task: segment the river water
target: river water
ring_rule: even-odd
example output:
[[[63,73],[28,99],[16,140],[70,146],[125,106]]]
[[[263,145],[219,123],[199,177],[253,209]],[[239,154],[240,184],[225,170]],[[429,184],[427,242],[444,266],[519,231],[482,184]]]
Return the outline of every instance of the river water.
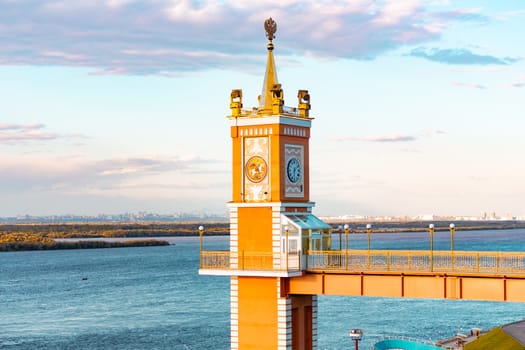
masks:
[[[0,253],[0,349],[229,349],[229,277],[198,276],[199,242],[197,237],[169,238],[172,245],[159,247],[13,252]],[[383,337],[402,336],[435,341],[475,327],[484,329],[525,318],[525,303],[502,303],[465,301],[340,297],[319,297],[319,349],[351,349],[348,331],[352,328],[362,328],[365,334],[360,349],[368,349]],[[482,250],[525,251],[525,230],[502,231],[456,231],[456,250]],[[403,234],[372,234],[372,249],[427,249],[429,242],[428,233],[407,233]],[[228,249],[228,237],[205,237],[204,245],[207,250]],[[450,238],[447,232],[436,232],[434,239],[434,249],[445,250],[450,248]],[[366,235],[350,235],[349,243],[350,249],[366,249]],[[334,234],[334,242],[338,242],[339,236]]]

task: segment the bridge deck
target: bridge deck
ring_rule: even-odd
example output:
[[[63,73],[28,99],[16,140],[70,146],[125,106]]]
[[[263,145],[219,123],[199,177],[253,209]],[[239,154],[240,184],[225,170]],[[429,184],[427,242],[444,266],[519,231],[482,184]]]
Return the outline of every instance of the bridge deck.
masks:
[[[525,253],[516,252],[435,251],[359,250],[339,250],[335,251],[311,251],[303,257],[306,269],[301,276],[286,279],[288,293],[294,294],[340,295],[462,299],[509,301],[525,301]],[[227,251],[219,252],[202,251],[201,256],[201,269],[230,271],[232,275],[241,271],[298,271],[298,265],[286,266],[293,259],[283,259],[282,254],[273,255],[258,253],[244,253],[235,255]]]

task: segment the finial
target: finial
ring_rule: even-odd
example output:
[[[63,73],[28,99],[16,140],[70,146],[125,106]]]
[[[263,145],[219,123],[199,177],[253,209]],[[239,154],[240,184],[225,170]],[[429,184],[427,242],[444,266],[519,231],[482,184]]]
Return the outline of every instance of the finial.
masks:
[[[266,32],[266,35],[269,41],[268,48],[269,50],[273,50],[273,47],[272,40],[275,39],[275,33],[277,30],[277,25],[275,21],[270,17],[271,18],[266,19],[264,23],[264,27]]]

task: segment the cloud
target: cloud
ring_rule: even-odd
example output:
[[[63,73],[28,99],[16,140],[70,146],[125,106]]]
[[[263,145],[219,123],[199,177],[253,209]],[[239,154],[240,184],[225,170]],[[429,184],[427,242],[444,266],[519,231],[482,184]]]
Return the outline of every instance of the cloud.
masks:
[[[77,157],[43,158],[27,157],[19,159],[3,157],[0,161],[0,192],[26,192],[30,191],[68,193],[113,191],[125,188],[147,188],[152,186],[142,183],[153,183],[152,179],[165,174],[182,173],[189,175],[190,180],[193,174],[199,173],[202,166],[210,167],[213,161],[205,160],[193,156],[168,158],[156,157],[144,157],[116,158],[97,160],[91,160]],[[168,184],[173,187],[173,180],[165,180],[156,183]],[[185,186],[191,185],[192,180],[183,182]]]
[[[417,138],[415,136],[409,135],[403,135],[396,134],[392,135],[382,135],[376,136],[354,137],[350,137],[339,140],[354,141],[377,142],[411,142],[416,140]]]
[[[371,142],[385,143],[413,142],[423,137],[427,138],[431,137],[435,135],[446,134],[446,132],[441,130],[431,129],[426,129],[428,130],[423,130],[416,134],[394,134],[380,135],[358,136],[340,137],[335,140],[341,142],[348,141]]]
[[[54,65],[91,68],[94,74],[128,74],[176,76],[182,73],[212,69],[232,69],[250,71],[264,63],[265,40],[262,22],[271,15],[278,23],[276,53],[290,58],[306,55],[323,59],[343,58],[354,59],[370,59],[405,45],[415,45],[435,40],[452,22],[476,20],[482,17],[474,10],[457,8],[440,12],[433,7],[432,12],[422,0],[388,0],[373,2],[366,0],[344,1],[327,0],[322,2],[315,0],[262,0],[251,2],[236,0],[217,1],[213,0],[192,1],[188,0],[50,0],[46,1],[21,0],[0,2],[0,35],[3,39],[0,49],[0,65]]]
[[[444,11],[431,14],[437,22],[446,22],[454,20],[456,21],[471,22],[483,23],[483,24],[487,23],[491,21],[491,17],[481,14],[481,9],[458,9],[451,11]]]
[[[223,210],[222,204],[216,208],[213,203],[224,203],[228,197],[229,181],[229,172],[223,171],[225,165],[217,161],[193,156],[164,157],[154,156],[143,156],[124,158],[91,159],[76,156],[62,157],[45,157],[33,155],[7,156],[0,152],[0,191],[4,204],[1,208],[6,215],[14,215],[18,213],[37,215],[63,213],[71,213],[72,209],[77,213],[105,213],[147,210],[161,212],[178,210],[185,211],[208,209]],[[203,202],[201,193],[209,200]]]
[[[45,131],[45,125],[37,123],[29,124],[12,124],[0,123],[0,144],[16,144],[32,142],[46,141],[59,139],[88,138],[81,134],[63,134]]]
[[[476,54],[467,49],[449,49],[427,48],[419,47],[412,50],[408,55],[409,56],[417,57],[440,63],[456,65],[508,65],[521,60],[517,58],[505,57],[501,58],[489,55],[484,55]]]
[[[455,86],[469,88],[478,89],[482,89],[480,90],[486,89],[486,86],[479,84],[468,83],[458,82],[453,82],[452,84]]]
[[[525,10],[516,10],[512,11],[508,11],[499,13],[495,15],[493,15],[493,18],[497,20],[504,21],[511,19],[515,17],[525,16]]]
[[[19,131],[26,131],[30,130],[41,129],[45,127],[45,125],[40,123],[26,124],[14,124],[0,123],[0,131],[7,131],[9,130],[14,131],[12,130]]]

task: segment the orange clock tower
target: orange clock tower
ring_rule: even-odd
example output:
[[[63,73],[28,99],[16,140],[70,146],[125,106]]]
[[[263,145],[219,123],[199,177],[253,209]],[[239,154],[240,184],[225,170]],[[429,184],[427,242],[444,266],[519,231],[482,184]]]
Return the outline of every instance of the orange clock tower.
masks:
[[[287,291],[287,279],[303,275],[307,267],[307,251],[329,249],[330,227],[311,213],[314,203],[310,202],[309,171],[309,139],[312,119],[309,114],[310,106],[310,97],[307,90],[300,90],[297,96],[298,102],[297,107],[284,107],[284,92],[277,79],[273,53],[276,24],[270,17],[264,24],[268,41],[268,61],[258,107],[248,110],[243,109],[242,90],[232,90],[230,100],[231,116],[229,116],[232,145],[232,201],[228,203],[230,215],[230,250],[228,254],[228,267],[221,272],[214,270],[200,270],[205,274],[231,275],[231,349],[316,349],[317,339],[317,295],[290,295]]]

